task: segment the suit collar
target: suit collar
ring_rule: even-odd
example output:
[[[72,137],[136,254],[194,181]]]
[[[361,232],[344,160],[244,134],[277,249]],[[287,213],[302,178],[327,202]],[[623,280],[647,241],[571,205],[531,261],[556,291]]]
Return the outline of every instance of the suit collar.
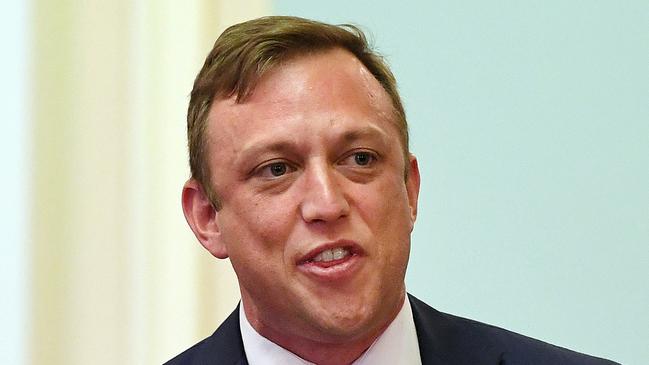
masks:
[[[442,358],[437,354],[444,354],[446,345],[443,336],[448,326],[447,321],[442,314],[413,296],[408,294],[417,333],[422,365],[439,365],[451,363],[447,357]],[[201,344],[202,350],[197,355],[197,364],[213,364],[216,358],[219,364],[236,365],[248,365],[241,336],[239,318],[240,304],[212,335]]]
[[[435,339],[434,324],[436,321],[434,317],[436,311],[408,293],[408,298],[411,304],[412,311],[418,338],[420,355],[422,361],[422,365],[436,365],[449,364],[439,357]]]
[[[500,364],[503,354],[494,341],[487,335],[476,330],[477,323],[472,321],[439,312],[408,293],[411,304],[418,337],[420,352],[422,360],[422,365],[461,364]]]
[[[239,323],[239,315],[240,305],[235,309],[231,314],[203,344],[203,351],[200,351],[196,363],[201,365],[214,364],[216,363],[226,365],[248,365],[244,350]]]
[[[499,364],[500,353],[482,343],[477,342],[476,339],[460,341],[458,337],[470,336],[471,331],[467,332],[460,328],[465,327],[451,316],[439,312],[413,296],[408,294],[417,333],[422,365],[442,365],[466,363],[458,359],[464,359],[467,353],[476,353],[480,356],[474,364],[491,363]],[[201,364],[248,365],[242,341],[239,320],[239,314],[240,306],[238,306],[213,334],[198,345],[196,355],[192,364]],[[488,358],[494,361],[483,361]]]

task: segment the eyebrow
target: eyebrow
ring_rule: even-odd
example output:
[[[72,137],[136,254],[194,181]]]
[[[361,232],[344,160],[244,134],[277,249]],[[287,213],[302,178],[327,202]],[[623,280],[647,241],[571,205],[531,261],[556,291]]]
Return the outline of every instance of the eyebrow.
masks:
[[[246,156],[252,154],[257,154],[261,152],[284,152],[290,150],[295,147],[297,143],[292,141],[278,141],[267,144],[263,142],[258,142],[252,143],[252,147],[246,147],[242,148],[242,156]]]
[[[360,139],[367,138],[379,138],[381,142],[386,143],[388,139],[388,135],[381,129],[373,125],[369,125],[364,127],[348,131],[342,134],[341,139],[345,142],[349,143]]]
[[[280,153],[290,151],[296,147],[297,143],[289,140],[282,140],[269,143],[265,143],[263,137],[262,139],[249,142],[243,145],[234,159],[235,165],[248,168],[244,162],[249,161],[251,156],[256,156],[262,153]]]
[[[250,141],[242,146],[241,151],[235,162],[246,161],[248,157],[268,152],[286,152],[295,150],[299,144],[298,140],[289,138],[282,140],[266,143],[265,137],[261,139]],[[372,125],[362,127],[346,131],[338,135],[334,135],[334,145],[347,144],[364,139],[378,140],[378,142],[387,145],[388,143],[388,134],[380,128]]]

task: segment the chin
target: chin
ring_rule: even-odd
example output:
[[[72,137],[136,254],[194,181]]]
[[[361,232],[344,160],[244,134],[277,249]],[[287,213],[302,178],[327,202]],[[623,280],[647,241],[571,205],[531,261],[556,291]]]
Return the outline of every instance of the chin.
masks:
[[[330,343],[341,343],[353,341],[367,337],[369,333],[373,332],[374,327],[370,325],[373,321],[351,322],[344,322],[328,323],[324,324],[318,331],[319,332],[318,339],[323,342]]]
[[[378,316],[378,312],[374,309],[364,304],[357,307],[348,307],[350,306],[337,307],[333,312],[331,306],[325,308],[317,314],[313,313],[312,315],[318,318],[311,323],[318,323],[318,331],[327,342],[336,342],[353,340],[367,335],[368,332],[372,332],[378,323],[382,322]]]

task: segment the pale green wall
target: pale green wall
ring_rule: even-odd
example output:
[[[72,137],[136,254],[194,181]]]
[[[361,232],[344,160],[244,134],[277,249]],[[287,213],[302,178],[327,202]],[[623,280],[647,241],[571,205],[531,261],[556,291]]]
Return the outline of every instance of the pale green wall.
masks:
[[[25,360],[26,341],[28,333],[26,323],[29,319],[28,300],[28,289],[29,281],[27,265],[29,250],[26,246],[27,238],[30,177],[28,166],[29,158],[29,145],[28,132],[31,124],[27,123],[28,109],[27,105],[29,56],[27,44],[29,4],[22,0],[10,0],[4,2],[0,14],[0,44],[3,50],[0,59],[0,157],[0,190],[2,194],[0,210],[0,285],[2,296],[0,304],[0,364],[22,364]]]
[[[646,364],[649,358],[649,1],[629,1],[339,1],[275,0],[275,13],[306,16],[332,22],[354,22],[369,29],[397,75],[411,125],[413,151],[418,155],[423,175],[420,214],[415,234],[407,282],[409,290],[439,309],[484,321],[570,348],[615,359],[626,364]]]

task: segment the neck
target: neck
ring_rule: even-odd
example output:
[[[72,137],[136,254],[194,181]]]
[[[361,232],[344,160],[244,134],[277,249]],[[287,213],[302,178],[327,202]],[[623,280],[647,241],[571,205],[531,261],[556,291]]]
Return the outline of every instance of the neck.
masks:
[[[344,343],[327,343],[315,342],[303,339],[295,339],[287,341],[280,341],[279,345],[283,347],[304,359],[315,364],[322,365],[345,365],[350,364],[358,358],[369,348],[380,333],[373,336],[361,340]]]
[[[259,320],[255,309],[243,302],[243,309],[249,322],[258,333],[269,340],[295,354],[303,359],[318,365],[346,365],[352,363],[361,356],[388,327],[396,317],[404,304],[405,293],[394,306],[384,323],[360,335],[343,338],[329,338],[325,339],[319,338],[314,339],[308,336],[292,335],[288,336],[272,327],[265,324]]]

